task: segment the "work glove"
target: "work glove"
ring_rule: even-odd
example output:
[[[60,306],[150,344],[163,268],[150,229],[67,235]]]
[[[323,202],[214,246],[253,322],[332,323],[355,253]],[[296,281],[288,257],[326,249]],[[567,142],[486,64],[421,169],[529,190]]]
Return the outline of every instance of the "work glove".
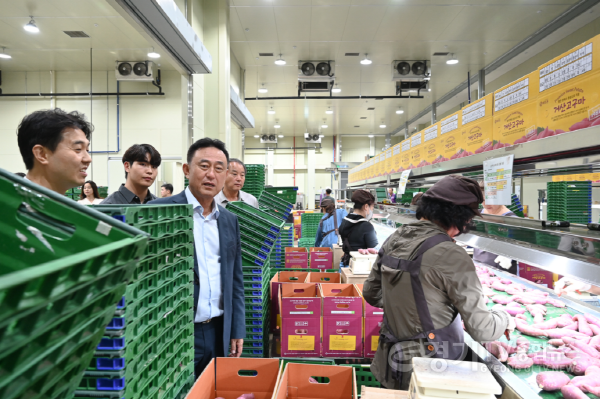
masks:
[[[587,292],[593,287],[589,284],[569,277],[563,277],[554,284],[554,289],[555,293],[559,295],[563,294],[567,294],[575,292],[581,293],[582,292]]]
[[[510,268],[512,265],[512,260],[509,258],[503,256],[499,256],[493,261],[496,263],[501,267],[504,269],[510,269]]]
[[[513,333],[516,327],[516,323],[514,319],[514,317],[507,313],[508,315],[508,323],[506,331],[510,334]]]

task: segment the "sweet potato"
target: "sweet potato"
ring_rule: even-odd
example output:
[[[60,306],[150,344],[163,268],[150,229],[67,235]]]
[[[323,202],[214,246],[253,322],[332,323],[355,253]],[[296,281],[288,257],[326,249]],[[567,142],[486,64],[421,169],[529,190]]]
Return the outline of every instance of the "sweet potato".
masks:
[[[600,367],[600,361],[582,352],[573,351],[565,353],[566,357],[571,359],[572,363],[570,369],[572,373],[579,376],[584,375],[587,369],[592,366],[596,366]]]
[[[586,314],[583,314],[584,317],[588,323],[589,324],[593,324],[597,326],[598,327],[600,327],[600,319],[590,314],[584,313]]]
[[[571,131],[573,131],[589,127],[591,124],[591,123],[588,118],[584,118],[583,120],[572,125],[569,129]]]
[[[588,322],[588,325],[592,331],[595,336],[596,336],[600,335],[600,327],[597,326],[593,324],[589,324]]]
[[[573,321],[571,316],[567,314],[562,314],[561,316],[557,318],[558,322],[558,326],[559,328],[563,328],[568,325],[572,324]]]
[[[586,336],[576,331],[571,330],[562,328],[563,329],[559,328],[558,329],[540,330],[541,331],[545,331],[547,336],[551,339],[561,339],[566,336],[567,337],[579,338],[586,337]]]
[[[596,396],[599,397],[600,397],[600,387],[593,387],[586,384],[585,383],[582,387],[582,389],[585,389],[585,391],[591,393]]]
[[[563,343],[562,339],[551,339],[547,342],[551,345],[556,346],[554,347],[559,347],[564,345],[564,341]],[[541,327],[536,327],[539,328]]]
[[[541,323],[537,323],[533,324],[533,327],[544,330],[553,329],[557,328],[558,324],[558,322],[557,318],[554,318]]]
[[[576,320],[578,323],[578,331],[585,335],[589,336],[593,336],[594,334],[588,323],[586,319],[583,315],[580,314],[573,317],[573,320]]]
[[[578,388],[574,386],[570,385],[566,385],[561,388],[561,392],[565,399],[589,399],[587,395],[586,395]]]
[[[566,341],[567,337],[563,337],[563,342],[564,342],[569,346],[574,349],[578,350],[596,359],[600,359],[600,352],[599,352],[594,348],[589,345],[577,340],[572,339],[572,342],[568,342]]]
[[[501,362],[506,362],[508,358],[508,353],[504,346],[500,344],[500,342],[493,341],[495,342],[490,342],[485,344],[485,348],[494,356]]]
[[[516,369],[525,369],[530,367],[534,364],[532,359],[528,357],[524,354],[521,354],[517,353],[517,354],[510,357],[509,357],[507,362],[509,366],[510,366]]]
[[[252,393],[248,393],[250,394],[242,394],[239,399],[255,399],[255,395]]]
[[[591,366],[586,369],[585,375],[595,374],[596,373],[600,373],[600,367],[596,366]]]
[[[543,365],[551,369],[556,370],[568,370],[572,367],[573,359],[566,357],[564,353],[556,353],[551,356],[545,355],[547,356],[541,356],[541,361],[537,364]]]
[[[565,303],[559,300],[552,298],[547,298],[547,304],[549,304],[555,307],[560,308],[564,308],[566,307]]]
[[[569,383],[570,379],[565,373],[553,371],[548,371],[539,373],[536,377],[536,382],[540,389],[547,391],[553,391],[558,390]]]
[[[508,296],[496,295],[494,296],[492,296],[491,299],[492,301],[499,304],[506,305],[511,302],[513,301],[513,297]],[[493,286],[492,284],[492,288],[496,288]]]
[[[503,284],[499,281],[494,281],[492,284],[491,288],[492,288],[498,291],[505,291],[506,289],[506,285]]]
[[[600,351],[600,335],[596,336],[594,336],[594,337],[590,339],[589,344],[592,347]]]
[[[583,385],[586,385],[590,387],[600,387],[600,373],[590,373],[592,374],[587,374],[583,376],[578,376],[572,379],[569,384],[577,387],[581,389],[585,392],[587,392],[587,389],[583,388]]]
[[[536,302],[536,299],[530,296],[521,295],[517,295],[515,296],[514,297],[514,301],[520,303],[524,305],[533,304],[537,303]]]
[[[532,336],[548,336],[546,330],[543,330],[535,328],[534,327],[529,325],[524,321],[520,319],[515,318],[514,321],[515,321],[517,330],[524,334]]]
[[[564,328],[569,330],[576,331],[578,330],[578,323],[576,322],[574,322],[570,324],[563,327]]]

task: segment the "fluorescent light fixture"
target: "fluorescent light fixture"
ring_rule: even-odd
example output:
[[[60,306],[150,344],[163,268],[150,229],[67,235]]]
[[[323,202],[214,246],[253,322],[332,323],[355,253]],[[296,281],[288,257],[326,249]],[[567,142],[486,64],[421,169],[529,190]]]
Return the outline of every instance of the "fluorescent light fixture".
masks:
[[[259,138],[261,136],[257,135],[252,136],[255,138]]]
[[[275,129],[279,129],[281,126],[279,124],[275,124],[274,127]]]
[[[0,53],[0,58],[5,59],[11,59],[12,57],[8,54],[6,54],[6,50],[4,46],[2,49],[2,53]]]
[[[380,124],[379,127],[382,128],[386,128],[386,125],[384,124]]]
[[[324,112],[327,114],[333,114],[333,109],[332,111],[330,108]]]
[[[264,86],[264,84],[262,84],[262,87],[258,89],[258,93],[264,94],[268,92],[268,88],[267,90]]]
[[[323,138],[325,137],[325,135],[321,135],[318,137]]]
[[[340,93],[341,91],[340,87],[339,89],[337,82],[334,88],[332,88],[332,93]]]
[[[372,62],[369,58],[368,60],[368,55],[369,54],[365,53],[365,58],[359,62],[363,65],[368,65],[372,64]]]
[[[328,125],[327,124],[323,124],[322,123],[321,128],[328,128]]]
[[[375,136],[373,135],[368,135],[369,138],[373,138]]]
[[[272,115],[276,113],[271,106],[271,109],[268,110],[268,114]]]
[[[25,25],[24,28],[27,31],[31,33],[37,33],[39,32],[39,28],[37,27],[33,18],[33,16],[30,16],[31,19],[28,24]]]
[[[283,138],[285,136],[283,135],[278,135],[279,138]]]
[[[160,54],[155,52],[153,47],[152,46],[152,51],[147,54],[148,57],[153,58],[160,58]]]
[[[454,53],[452,53],[451,56],[446,62],[448,65],[453,65],[459,63],[458,59],[455,58]]]
[[[396,114],[403,114],[404,112],[405,111],[401,109],[397,109],[399,110],[396,110]]]
[[[282,59],[282,55],[281,53],[279,59],[277,59],[274,63],[277,65],[281,66],[286,65],[286,61]]]

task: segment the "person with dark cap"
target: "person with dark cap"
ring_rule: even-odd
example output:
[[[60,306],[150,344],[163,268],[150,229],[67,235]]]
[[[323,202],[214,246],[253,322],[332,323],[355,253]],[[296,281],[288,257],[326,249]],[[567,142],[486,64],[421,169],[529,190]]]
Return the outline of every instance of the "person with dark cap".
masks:
[[[378,242],[374,227],[370,222],[373,216],[375,202],[375,198],[369,191],[363,190],[357,190],[352,195],[351,200],[354,204],[354,208],[352,213],[345,217],[340,226],[339,231],[343,246],[342,246],[344,254],[342,258],[342,262],[343,266],[348,266],[350,259],[350,252],[362,249],[375,248],[378,244]]]
[[[315,247],[325,247],[332,248],[333,244],[336,244],[340,241],[339,236],[339,228],[343,220],[343,218],[347,216],[347,212],[343,209],[336,209],[334,200],[330,199],[324,199],[321,203],[321,208],[324,215],[320,221],[315,242]]]
[[[484,199],[476,181],[460,176],[451,175],[443,178],[422,195],[416,214],[417,222],[403,225],[394,232],[382,246],[371,272],[364,285],[363,295],[366,301],[373,306],[384,309],[384,318],[381,328],[377,351],[371,369],[377,379],[385,388],[408,390],[412,372],[412,357],[432,357],[450,360],[463,360],[466,355],[462,325],[476,342],[492,341],[515,329],[515,322],[505,310],[488,310],[474,264],[464,250],[453,242],[453,237],[467,231],[472,219],[479,214],[479,205]]]

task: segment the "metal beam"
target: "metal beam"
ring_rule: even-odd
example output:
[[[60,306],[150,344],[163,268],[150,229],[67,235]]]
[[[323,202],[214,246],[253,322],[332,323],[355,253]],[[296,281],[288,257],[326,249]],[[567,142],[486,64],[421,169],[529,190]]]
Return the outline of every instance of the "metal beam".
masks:
[[[478,99],[484,98],[485,94],[485,69],[481,69],[478,73]]]

